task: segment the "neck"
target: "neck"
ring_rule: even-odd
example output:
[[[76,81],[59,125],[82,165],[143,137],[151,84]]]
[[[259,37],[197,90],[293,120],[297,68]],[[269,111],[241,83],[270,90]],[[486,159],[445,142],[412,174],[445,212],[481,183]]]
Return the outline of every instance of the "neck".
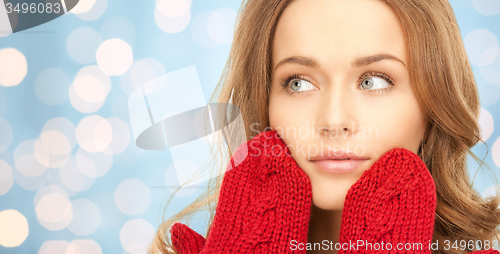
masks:
[[[309,226],[308,231],[308,241],[311,245],[311,248],[316,250],[308,250],[307,254],[323,253],[327,253],[336,254],[337,252],[335,249],[335,244],[339,242],[339,237],[341,222],[342,210],[324,210],[317,207],[313,204],[312,206]],[[325,252],[326,247],[325,242],[328,246],[328,252]]]

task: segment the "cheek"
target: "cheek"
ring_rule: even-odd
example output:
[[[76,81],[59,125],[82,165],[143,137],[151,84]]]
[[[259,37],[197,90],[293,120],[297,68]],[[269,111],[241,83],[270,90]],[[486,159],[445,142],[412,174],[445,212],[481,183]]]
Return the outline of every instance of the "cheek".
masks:
[[[378,131],[378,135],[373,135],[376,132],[372,132],[372,136],[375,136],[375,144],[381,149],[389,151],[393,148],[402,147],[417,153],[418,149],[423,133],[424,120],[422,112],[416,101],[410,103],[393,105],[386,110],[381,111],[377,114],[373,114],[370,118],[371,124]]]

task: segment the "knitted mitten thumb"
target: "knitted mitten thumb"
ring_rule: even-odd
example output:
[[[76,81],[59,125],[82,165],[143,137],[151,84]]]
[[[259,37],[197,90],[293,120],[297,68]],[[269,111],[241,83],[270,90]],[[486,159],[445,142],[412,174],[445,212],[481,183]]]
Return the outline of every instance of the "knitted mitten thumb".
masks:
[[[312,190],[309,178],[302,169],[298,167],[289,150],[276,131],[267,131],[261,133],[239,147],[232,157],[222,183],[216,211],[211,228],[206,240],[200,235],[181,223],[174,224],[170,231],[175,249],[182,254],[201,253],[306,253],[305,250],[291,250],[290,245],[291,241],[306,242],[312,201]],[[233,161],[243,161],[233,168]]]
[[[429,246],[432,240],[434,225],[434,219],[436,207],[436,193],[434,181],[424,162],[415,153],[403,148],[397,148],[388,152],[375,162],[348,191],[344,203],[339,240],[342,248],[338,253],[399,253],[403,252],[422,253],[430,253]]]

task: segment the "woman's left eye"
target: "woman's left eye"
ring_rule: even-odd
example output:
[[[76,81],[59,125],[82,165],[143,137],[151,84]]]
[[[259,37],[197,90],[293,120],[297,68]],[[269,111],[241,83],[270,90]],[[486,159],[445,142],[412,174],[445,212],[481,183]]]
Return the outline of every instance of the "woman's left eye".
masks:
[[[371,90],[386,90],[391,88],[394,84],[394,82],[390,77],[383,73],[375,73],[371,72],[363,75],[359,78],[361,81],[359,85],[360,89]]]

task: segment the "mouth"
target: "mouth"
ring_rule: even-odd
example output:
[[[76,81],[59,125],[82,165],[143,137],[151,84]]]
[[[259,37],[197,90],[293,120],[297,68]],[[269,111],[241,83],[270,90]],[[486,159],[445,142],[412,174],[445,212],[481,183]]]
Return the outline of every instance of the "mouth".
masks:
[[[351,173],[355,171],[364,163],[368,161],[368,159],[353,159],[350,158],[346,159],[330,159],[318,160],[312,161],[316,166],[318,169],[324,172],[329,173]]]

